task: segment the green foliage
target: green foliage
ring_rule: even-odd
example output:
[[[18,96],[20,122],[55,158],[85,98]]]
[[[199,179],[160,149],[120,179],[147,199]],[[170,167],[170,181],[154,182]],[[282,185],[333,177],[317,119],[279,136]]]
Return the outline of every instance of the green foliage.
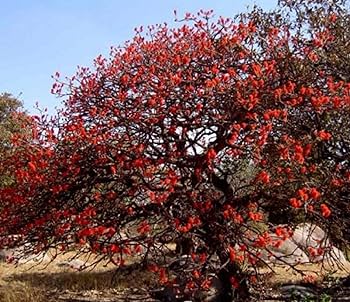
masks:
[[[11,153],[12,147],[11,139],[14,135],[22,133],[27,130],[24,129],[24,122],[27,116],[23,109],[23,103],[15,97],[8,93],[2,93],[0,96],[0,152],[1,160],[3,160]],[[11,184],[13,178],[9,175],[4,175],[4,174],[0,176],[0,187],[6,186]]]
[[[3,150],[8,148],[10,143],[10,139],[13,134],[17,133],[22,131],[22,125],[19,119],[23,111],[22,102],[8,93],[2,93],[0,96],[0,148]]]

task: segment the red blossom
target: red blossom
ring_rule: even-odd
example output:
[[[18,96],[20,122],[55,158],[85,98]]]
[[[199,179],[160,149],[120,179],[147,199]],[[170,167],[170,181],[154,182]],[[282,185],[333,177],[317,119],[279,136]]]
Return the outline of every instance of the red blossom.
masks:
[[[317,137],[321,140],[326,141],[330,140],[332,136],[329,132],[326,132],[325,130],[321,130],[319,131],[315,131],[315,133],[316,137]]]
[[[216,151],[212,148],[210,148],[207,152],[207,160],[210,162],[215,159],[217,155]]]
[[[327,218],[331,215],[331,211],[327,205],[323,203],[320,206],[321,212],[323,217]]]
[[[320,199],[321,195],[321,193],[315,188],[311,188],[309,192],[310,197],[315,200],[316,200]]]
[[[29,169],[33,172],[37,171],[36,170],[36,166],[33,162],[29,162],[28,165]]]
[[[230,276],[230,282],[232,286],[236,289],[238,289],[240,285],[239,280],[238,282],[237,278],[232,276],[231,278]]]
[[[270,176],[268,172],[264,171],[263,171],[259,173],[256,178],[257,178],[257,180],[262,182],[262,183],[266,184],[270,182]]]
[[[302,206],[302,202],[296,198],[291,198],[289,201],[291,206],[294,208],[300,208]]]

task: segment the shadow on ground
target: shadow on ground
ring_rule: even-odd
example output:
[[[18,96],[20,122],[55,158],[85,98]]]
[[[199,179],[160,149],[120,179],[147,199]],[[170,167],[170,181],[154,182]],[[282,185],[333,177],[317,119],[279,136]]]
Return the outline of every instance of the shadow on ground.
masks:
[[[50,272],[42,271],[14,273],[8,276],[3,278],[3,285],[0,284],[0,301],[13,302],[70,301],[99,301],[103,302],[116,301],[130,301],[130,299],[138,301],[153,301],[149,296],[146,289],[154,284],[155,279],[153,274],[142,268],[134,265],[130,265],[120,269],[116,269],[101,271],[84,271],[80,272],[68,271]]]

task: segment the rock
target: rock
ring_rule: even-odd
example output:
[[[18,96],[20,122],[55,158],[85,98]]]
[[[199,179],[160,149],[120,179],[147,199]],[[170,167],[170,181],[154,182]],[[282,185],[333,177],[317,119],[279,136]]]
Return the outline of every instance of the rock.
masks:
[[[71,259],[73,260],[61,261],[56,264],[56,265],[60,267],[65,267],[70,268],[75,270],[80,271],[89,266],[90,264],[86,262],[79,259]]]
[[[293,234],[292,238],[295,243],[309,254],[310,261],[315,263],[325,261],[332,263],[337,262],[343,264],[349,263],[348,262],[342,251],[330,243],[324,230],[318,226],[313,224],[308,223],[304,223],[298,225]]]
[[[306,263],[310,262],[309,258],[304,251],[297,246],[291,239],[285,239],[279,246],[269,245],[266,250],[261,251],[262,255],[262,259],[267,262],[279,264],[288,264],[292,265]],[[279,239],[276,235],[272,234],[271,233],[270,237],[275,243]]]
[[[0,261],[9,262],[14,258],[14,250],[12,249],[1,249],[0,252]]]
[[[298,225],[294,231],[292,238],[295,243],[300,247],[306,249],[310,247],[317,248],[319,247],[328,246],[329,244],[326,234],[323,229],[316,225],[308,223],[303,223]]]
[[[306,253],[295,243],[292,239],[288,238],[284,240],[278,236],[274,233],[269,233],[267,237],[272,240],[267,246],[263,248],[259,248],[255,247],[255,242],[257,239],[257,235],[250,236],[250,238],[245,238],[245,244],[249,247],[250,251],[256,254],[263,262],[276,264],[283,265],[287,264],[291,265],[307,263],[310,263],[310,260]],[[238,250],[241,248],[236,244],[234,249]],[[277,245],[278,241],[281,244]]]
[[[326,261],[329,263],[333,263],[335,262],[341,264],[347,264],[348,262],[344,254],[341,250],[334,246],[328,246],[330,247],[326,247],[323,255],[318,255],[312,259],[314,263],[315,262],[319,262]]]
[[[335,259],[341,263],[348,263],[348,262],[344,254],[341,250],[334,246],[333,245],[330,252],[325,254],[326,258],[328,254],[328,257]]]
[[[304,286],[295,284],[287,284],[281,286],[280,289],[281,292],[283,297],[289,301],[291,299],[294,301],[307,301],[312,300],[312,301],[319,296],[317,290],[308,286]]]

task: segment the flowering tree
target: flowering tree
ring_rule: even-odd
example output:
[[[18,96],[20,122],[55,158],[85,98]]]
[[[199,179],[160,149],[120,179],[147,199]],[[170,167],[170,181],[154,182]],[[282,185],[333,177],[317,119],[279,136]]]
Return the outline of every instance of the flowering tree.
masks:
[[[310,2],[320,18],[315,22],[313,12],[306,13],[301,1],[282,3],[282,10],[267,14],[257,9],[234,20],[222,18],[213,19],[212,12],[201,12],[197,15],[187,14],[180,28],[171,29],[164,25],[149,27],[146,33],[140,28],[133,39],[121,48],[113,48],[109,59],[98,56],[93,69],[79,68],[75,77],[62,81],[57,73],[52,92],[65,98],[64,109],[53,118],[35,117],[32,137],[26,140],[17,137],[13,142],[17,150],[12,157],[3,161],[1,167],[16,175],[16,185],[1,190],[0,235],[2,246],[11,246],[31,242],[36,252],[53,248],[63,251],[72,245],[79,244],[81,252],[96,254],[96,262],[106,259],[119,266],[132,257],[157,274],[161,283],[171,285],[182,282],[182,290],[189,295],[201,288],[209,288],[213,274],[243,297],[248,293],[248,279],[254,277],[257,271],[248,276],[245,267],[255,268],[263,252],[280,245],[291,235],[293,224],[301,220],[316,222],[323,226],[334,225],[339,231],[346,222],[349,178],[349,133],[340,126],[349,124],[350,85],[345,70],[349,63],[343,56],[348,56],[347,41],[339,31],[349,20],[342,6],[327,6],[326,1]],[[191,269],[181,271],[180,276],[171,272],[171,253],[169,245],[178,242],[176,253],[190,255],[192,259]],[[274,229],[274,235],[267,229],[272,224],[285,224]],[[337,234],[336,239],[346,242],[348,234]],[[10,234],[20,234],[14,238]]]

